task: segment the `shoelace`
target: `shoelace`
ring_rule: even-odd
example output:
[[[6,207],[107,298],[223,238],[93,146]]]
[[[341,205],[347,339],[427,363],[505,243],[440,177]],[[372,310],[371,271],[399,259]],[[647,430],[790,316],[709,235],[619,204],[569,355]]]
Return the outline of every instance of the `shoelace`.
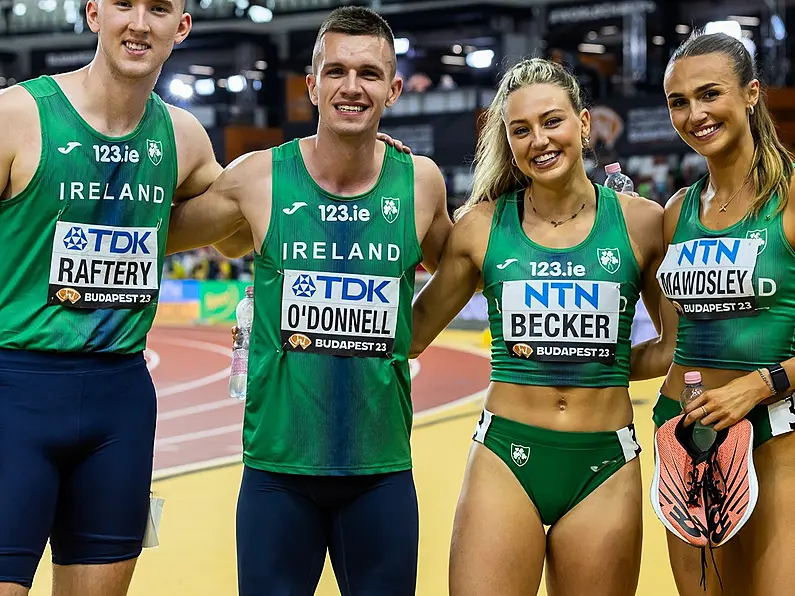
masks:
[[[698,497],[703,495],[705,508],[711,503],[722,503],[725,497],[716,480],[715,469],[717,465],[716,458],[716,452],[713,452],[708,459],[704,471],[700,479],[696,481],[698,492],[695,496],[695,502],[694,506],[698,506]],[[705,593],[707,589],[706,572],[707,566],[706,551],[706,547],[701,547],[701,567],[702,573],[699,585],[703,587]],[[722,592],[723,588],[722,579],[718,570],[714,555],[714,550],[710,541],[708,546],[713,566]],[[712,535],[711,527],[713,523],[711,514],[707,510],[707,524],[708,536]],[[688,503],[689,505],[691,496],[688,492]],[[693,469],[697,472],[694,462]]]
[[[695,459],[691,459],[691,469],[688,474],[687,503],[688,506],[697,507],[699,503],[699,499],[702,493],[704,482],[704,475],[699,475],[698,468]]]

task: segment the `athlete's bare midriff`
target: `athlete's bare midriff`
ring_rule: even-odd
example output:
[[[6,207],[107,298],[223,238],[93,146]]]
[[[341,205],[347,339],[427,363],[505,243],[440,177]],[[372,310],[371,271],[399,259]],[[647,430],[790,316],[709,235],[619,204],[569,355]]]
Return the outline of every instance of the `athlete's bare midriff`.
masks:
[[[627,387],[586,388],[582,387],[565,387],[559,388],[492,382],[487,391],[485,407],[493,414],[529,425],[563,432],[587,432],[614,431],[624,427],[633,421],[633,411]]]

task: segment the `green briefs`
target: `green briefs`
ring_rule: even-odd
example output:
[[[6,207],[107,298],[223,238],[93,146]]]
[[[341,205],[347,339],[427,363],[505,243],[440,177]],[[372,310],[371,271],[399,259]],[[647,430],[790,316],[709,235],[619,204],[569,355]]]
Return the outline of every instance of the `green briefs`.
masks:
[[[514,474],[537,509],[544,525],[552,525],[584,499],[624,465],[638,456],[641,451],[632,425],[613,432],[561,432],[527,425],[494,415],[484,409],[473,438],[501,458]]]
[[[745,416],[752,424],[754,432],[754,448],[776,436],[788,433],[795,429],[795,406],[793,402],[793,394],[785,399],[770,405],[757,405]],[[682,410],[679,400],[673,399],[665,396],[660,393],[653,410],[653,420],[657,428],[661,427],[664,423],[681,414]]]

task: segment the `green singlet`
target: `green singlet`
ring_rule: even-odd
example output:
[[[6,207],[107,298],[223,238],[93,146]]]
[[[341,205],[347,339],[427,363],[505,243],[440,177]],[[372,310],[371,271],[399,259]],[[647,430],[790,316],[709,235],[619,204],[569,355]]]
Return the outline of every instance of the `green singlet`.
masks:
[[[619,200],[615,192],[597,184],[597,213],[591,232],[581,243],[571,248],[553,249],[534,243],[524,232],[518,213],[523,191],[505,194],[497,202],[483,268],[484,295],[487,299],[492,340],[492,381],[527,385],[589,387],[629,386],[630,332],[640,288],[640,270],[633,253]]]
[[[675,232],[657,276],[662,290],[680,314],[674,362],[686,366],[750,371],[784,361],[795,355],[795,254],[784,233],[781,213],[776,213],[778,201],[774,195],[759,213],[722,230],[709,230],[700,221],[700,195],[708,178],[704,177],[689,188],[684,200]]]
[[[412,158],[387,146],[381,174],[373,190],[355,197],[339,197],[322,190],[308,174],[296,139],[273,150],[273,204],[268,233],[255,260],[255,311],[250,350],[248,392],[243,435],[245,464],[266,471],[314,475],[374,474],[406,470],[412,466],[409,441],[412,419],[408,354],[411,336],[411,306],[416,268],[421,259],[414,214],[414,171]]]
[[[17,196],[0,202],[0,228],[5,239],[3,257],[0,261],[0,348],[43,351],[136,353],[142,350],[155,313],[172,199],[177,179],[177,161],[174,134],[167,106],[153,93],[147,101],[145,114],[137,128],[125,137],[109,138],[92,129],[78,113],[52,78],[46,76],[20,83],[35,99],[40,116],[42,147],[38,167],[29,185]]]

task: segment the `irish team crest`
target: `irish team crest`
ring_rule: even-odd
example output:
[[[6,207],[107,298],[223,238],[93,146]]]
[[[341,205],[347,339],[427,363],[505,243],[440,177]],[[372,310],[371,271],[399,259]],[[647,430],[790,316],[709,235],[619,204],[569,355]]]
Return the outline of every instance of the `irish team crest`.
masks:
[[[530,452],[530,447],[527,447],[511,443],[511,457],[515,464],[519,467],[523,467],[527,462],[529,458]]]
[[[163,154],[162,142],[158,140],[147,139],[147,154],[149,158],[153,165],[158,166],[162,160]]]
[[[616,248],[597,248],[597,254],[600,266],[609,273],[614,274],[620,267],[620,251]]]
[[[752,230],[747,232],[746,238],[751,239],[755,239],[762,240],[762,244],[758,248],[757,254],[761,254],[765,249],[767,245],[768,234],[768,230],[766,229]]]
[[[381,201],[382,213],[386,221],[391,224],[397,219],[400,209],[400,199],[396,198],[382,197]]]

